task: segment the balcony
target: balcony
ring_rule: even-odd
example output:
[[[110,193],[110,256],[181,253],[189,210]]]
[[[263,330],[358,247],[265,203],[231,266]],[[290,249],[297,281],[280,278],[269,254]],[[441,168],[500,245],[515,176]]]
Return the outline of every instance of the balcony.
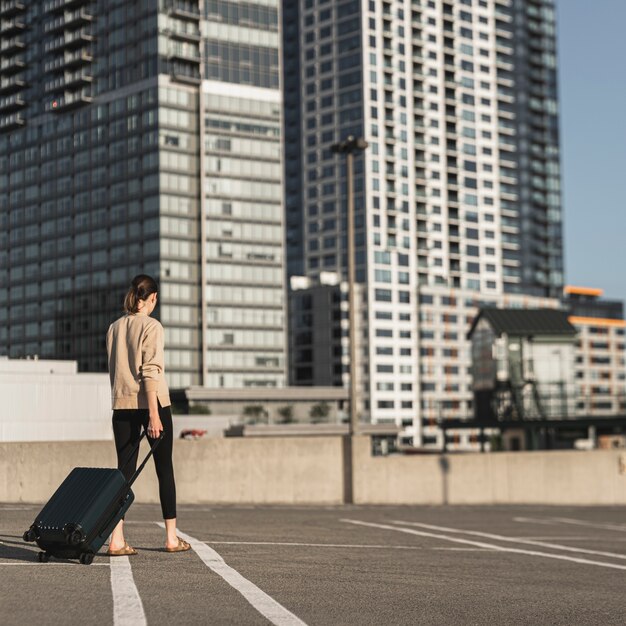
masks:
[[[11,112],[16,111],[26,106],[26,104],[22,97],[20,93],[2,97],[0,97],[0,114],[5,114]]]
[[[59,11],[81,6],[89,3],[91,0],[47,0],[44,4],[44,12],[48,13],[49,12]]]
[[[0,94],[6,94],[11,93],[17,91],[21,91],[26,85],[26,83],[20,75],[7,78],[0,79]]]
[[[63,76],[50,81],[46,82],[45,87],[45,92],[51,92],[74,88],[85,85],[93,82],[93,76],[89,70],[82,69],[74,72],[65,72]]]
[[[18,0],[4,0],[0,2],[0,18],[4,18],[13,16],[25,11],[26,7],[25,2]]]
[[[93,97],[88,93],[84,91],[74,93],[66,91],[64,96],[50,100],[51,101],[45,103],[45,110],[48,112],[60,112],[75,108],[93,102]]]
[[[59,37],[48,43],[45,49],[46,52],[51,52],[66,48],[69,49],[74,49],[85,45],[93,41],[94,37],[89,30],[83,28],[77,31],[71,32]]]
[[[86,10],[82,8],[74,11],[66,11],[64,15],[44,24],[44,32],[48,33],[52,33],[66,29],[76,28],[81,25],[90,24],[95,17]]]
[[[172,78],[172,80],[176,80],[181,83],[188,83],[191,85],[198,85],[203,81],[200,77],[200,71],[196,74],[190,74],[181,70],[180,68],[174,68],[170,71],[170,75]]]
[[[495,8],[495,14],[496,18],[505,22],[509,23],[513,21],[513,17],[512,17],[510,7],[508,10],[504,9],[500,6],[497,5]]]
[[[173,0],[168,8],[168,14],[171,16],[178,17],[184,19],[200,20],[201,15],[198,1],[194,2],[181,0]]]
[[[201,41],[201,33],[199,29],[178,30],[172,29],[167,29],[163,32],[171,38],[182,41],[192,42],[196,43]]]
[[[93,61],[93,57],[89,49],[84,48],[73,52],[67,52],[64,54],[63,61],[66,68],[78,66],[88,64]]]
[[[200,63],[201,58],[199,53],[193,53],[193,54],[188,51],[175,50],[171,50],[168,55],[167,59],[171,62],[183,62],[189,64],[193,64],[189,67],[198,67]]]
[[[505,55],[498,53],[496,55],[496,67],[498,70],[511,71],[511,73],[514,69],[513,59],[509,55]]]
[[[11,37],[13,38],[3,39],[0,43],[0,54],[6,55],[18,52],[25,49],[25,45],[21,38],[17,37]]]
[[[14,113],[7,116],[0,115],[0,132],[3,132],[23,127],[25,124],[25,120],[20,113]]]
[[[26,65],[23,57],[19,56],[13,56],[8,58],[4,58],[0,60],[0,75],[7,75],[14,74],[20,72],[24,69]]]
[[[25,25],[23,21],[18,18],[8,20],[0,20],[0,37],[6,37],[17,34],[21,32],[25,29]]]
[[[84,48],[71,52],[67,52],[61,57],[50,60],[45,63],[44,68],[47,73],[64,69],[69,69],[89,64],[93,61],[93,57],[91,53],[88,49]]]

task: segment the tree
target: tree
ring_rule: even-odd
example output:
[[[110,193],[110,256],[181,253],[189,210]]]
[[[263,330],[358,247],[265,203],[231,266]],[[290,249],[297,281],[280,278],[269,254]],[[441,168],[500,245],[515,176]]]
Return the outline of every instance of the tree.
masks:
[[[293,409],[293,405],[288,405],[278,408],[277,412],[282,418],[280,422],[284,424],[291,423],[294,421]]]
[[[325,420],[328,416],[330,412],[330,408],[329,404],[323,401],[312,406],[309,412],[309,414],[313,423],[319,423]]]
[[[189,407],[189,414],[207,415],[211,415],[212,413],[211,409],[207,405],[199,404],[191,404]]]
[[[256,423],[259,419],[261,417],[267,416],[267,412],[262,405],[246,405],[243,410],[243,415],[248,418],[247,423],[252,424]]]
[[[501,434],[492,434],[489,440],[490,444],[490,452],[503,451],[504,449],[504,445],[503,440]]]

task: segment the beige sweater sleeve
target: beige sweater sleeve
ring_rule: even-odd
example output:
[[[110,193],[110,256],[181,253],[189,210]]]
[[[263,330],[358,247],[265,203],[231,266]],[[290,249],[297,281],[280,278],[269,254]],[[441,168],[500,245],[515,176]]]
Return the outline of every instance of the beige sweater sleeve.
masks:
[[[141,379],[146,392],[157,392],[159,387],[159,381],[163,374],[164,368],[164,333],[163,328],[160,323],[156,322],[148,327],[145,331],[142,340],[141,355],[142,353],[142,364],[140,368]]]

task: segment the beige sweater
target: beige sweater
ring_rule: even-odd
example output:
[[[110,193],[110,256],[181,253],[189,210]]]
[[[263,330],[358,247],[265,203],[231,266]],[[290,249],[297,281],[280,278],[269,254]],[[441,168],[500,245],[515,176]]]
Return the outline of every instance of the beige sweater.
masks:
[[[146,391],[156,391],[158,400],[163,407],[171,405],[168,387],[164,375],[164,331],[161,322],[142,313],[124,315],[109,326],[106,339],[108,358],[108,366],[111,384],[113,409],[149,409]]]

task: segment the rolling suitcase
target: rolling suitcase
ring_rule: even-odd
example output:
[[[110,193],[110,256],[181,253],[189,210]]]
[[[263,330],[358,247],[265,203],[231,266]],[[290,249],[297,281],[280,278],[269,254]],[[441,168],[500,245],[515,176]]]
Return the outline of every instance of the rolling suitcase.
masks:
[[[40,512],[31,526],[23,535],[24,541],[30,542],[35,541],[42,551],[39,555],[39,562],[47,562],[51,556],[58,558],[78,558],[82,564],[91,564],[95,555],[107,539],[116,525],[124,515],[134,500],[134,495],[131,488],[161,439],[162,434],[154,443],[144,460],[128,482],[120,469],[107,468],[89,468],[79,467],[73,469]],[[146,434],[145,429],[128,459],[134,454]]]

